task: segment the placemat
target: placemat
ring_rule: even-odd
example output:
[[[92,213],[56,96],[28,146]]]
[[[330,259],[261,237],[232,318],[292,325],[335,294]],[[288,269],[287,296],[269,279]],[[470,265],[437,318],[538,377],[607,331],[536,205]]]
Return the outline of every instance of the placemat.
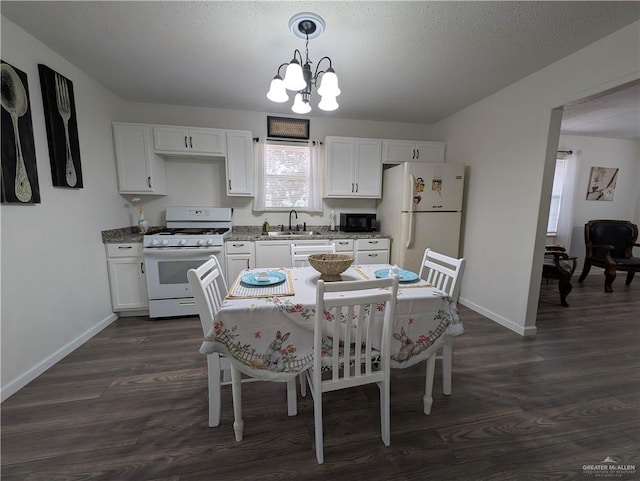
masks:
[[[244,285],[241,281],[241,277],[239,276],[232,287],[228,292],[226,298],[230,299],[235,298],[256,298],[267,297],[288,296],[292,296],[295,294],[293,286],[293,281],[290,270],[286,270],[286,280],[280,284],[272,286],[250,286]]]
[[[428,283],[422,279],[419,279],[417,282],[408,284],[403,283],[399,283],[399,289],[416,288],[428,288],[434,286],[432,284]],[[371,278],[367,274],[358,267],[354,267],[353,269],[366,280],[368,280]]]

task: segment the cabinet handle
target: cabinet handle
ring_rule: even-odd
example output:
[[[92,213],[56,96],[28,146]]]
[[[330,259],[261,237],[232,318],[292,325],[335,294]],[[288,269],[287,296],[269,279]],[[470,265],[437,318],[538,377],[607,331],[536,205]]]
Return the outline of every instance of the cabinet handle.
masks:
[[[149,175],[148,180],[148,187],[151,188],[152,186],[151,182],[151,178]]]
[[[349,243],[347,242],[338,242],[339,245],[346,245]]]
[[[368,254],[369,257],[376,257],[379,255],[377,254]]]
[[[118,249],[131,249],[134,247],[130,246],[119,246]]]
[[[185,136],[184,139],[185,144],[185,148],[189,147],[188,146],[187,141],[187,136]]]
[[[228,190],[231,191],[231,179],[229,179],[228,182]]]
[[[417,154],[416,159],[419,159],[419,149],[416,149]]]
[[[371,240],[367,242],[370,244],[378,244],[379,241],[376,240],[374,241]]]
[[[354,183],[352,183],[352,194],[354,191]]]
[[[140,269],[142,274],[146,273],[144,271],[144,264],[142,261],[140,264]]]
[[[355,192],[357,193],[358,191],[358,183],[355,184],[356,188]]]
[[[194,148],[193,147],[192,137],[189,137],[190,141],[189,139],[190,144],[190,148]]]
[[[247,269],[251,268],[250,267],[250,261],[249,259],[245,260],[247,261]]]
[[[231,245],[234,247],[243,247],[244,245],[244,243],[240,244],[237,244],[235,243]]]

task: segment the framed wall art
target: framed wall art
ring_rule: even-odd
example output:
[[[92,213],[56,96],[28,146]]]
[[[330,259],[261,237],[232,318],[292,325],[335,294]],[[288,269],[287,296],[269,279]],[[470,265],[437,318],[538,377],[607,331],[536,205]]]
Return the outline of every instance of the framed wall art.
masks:
[[[586,196],[586,200],[612,201],[616,185],[618,172],[619,168],[599,167],[592,167],[589,180],[588,191]]]
[[[0,85],[1,89],[1,99],[0,120],[2,124],[1,135],[1,203],[31,204],[40,202],[40,197],[35,150],[34,136],[29,98],[27,75],[4,61],[0,61],[1,75]]]
[[[78,126],[75,108],[75,100],[72,81],[42,64],[38,64],[42,94],[53,186],[61,187],[82,188],[83,184],[78,133]]]
[[[307,119],[301,119],[267,116],[267,137],[288,139],[307,140],[309,139],[309,129],[310,121]]]

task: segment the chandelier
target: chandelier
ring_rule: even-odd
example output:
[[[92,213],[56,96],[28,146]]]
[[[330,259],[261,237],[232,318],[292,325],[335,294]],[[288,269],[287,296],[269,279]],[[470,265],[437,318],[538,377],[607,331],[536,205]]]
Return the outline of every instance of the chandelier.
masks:
[[[312,74],[311,61],[309,60],[308,49],[309,40],[320,36],[325,29],[325,21],[319,15],[304,12],[293,16],[289,22],[289,28],[294,35],[305,40],[305,58],[303,63],[302,54],[297,48],[294,52],[293,59],[288,63],[284,63],[279,66],[276,75],[271,82],[267,98],[275,102],[282,103],[290,100],[286,90],[296,91],[292,108],[293,113],[305,114],[311,111],[310,100],[313,86],[317,86],[317,93],[322,97],[317,107],[326,111],[334,111],[339,107],[336,98],[341,92],[338,86],[338,80],[329,57],[322,57],[316,65],[315,73]],[[329,62],[327,70],[321,70],[320,66],[325,60]],[[281,69],[286,66],[284,79],[280,76]]]

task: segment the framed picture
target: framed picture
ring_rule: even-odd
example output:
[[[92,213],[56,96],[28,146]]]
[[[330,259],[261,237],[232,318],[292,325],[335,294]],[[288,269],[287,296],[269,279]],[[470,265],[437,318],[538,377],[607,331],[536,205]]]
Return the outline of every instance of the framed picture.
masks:
[[[598,167],[592,167],[589,180],[588,191],[586,196],[586,200],[612,201],[617,180],[618,168]]]
[[[78,126],[75,108],[75,102],[73,84],[70,80],[46,66],[38,64],[42,94],[53,185],[60,187],[83,188],[83,183],[78,135]]]
[[[31,204],[40,202],[40,197],[35,150],[34,136],[29,98],[27,75],[6,62],[1,61],[1,113],[0,120],[2,124],[1,135],[1,203]]]
[[[310,121],[307,119],[301,119],[267,116],[267,137],[304,140],[309,140],[309,129]]]

